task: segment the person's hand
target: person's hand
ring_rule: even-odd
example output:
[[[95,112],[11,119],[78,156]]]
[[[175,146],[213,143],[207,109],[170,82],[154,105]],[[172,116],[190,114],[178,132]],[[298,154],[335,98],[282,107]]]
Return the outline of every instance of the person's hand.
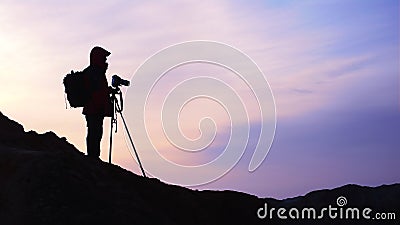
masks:
[[[117,94],[121,91],[120,90],[117,86],[117,88],[114,88],[110,86],[108,87],[109,91],[109,94]]]

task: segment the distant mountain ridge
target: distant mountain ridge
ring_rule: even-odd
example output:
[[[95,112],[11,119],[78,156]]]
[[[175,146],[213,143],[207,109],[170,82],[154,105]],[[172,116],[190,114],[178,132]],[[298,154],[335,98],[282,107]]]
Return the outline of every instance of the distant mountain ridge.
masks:
[[[52,132],[38,134],[33,131],[25,132],[23,126],[0,113],[0,225],[36,224],[169,224],[321,224],[400,224],[400,184],[384,185],[374,188],[355,185],[348,185],[330,190],[313,191],[304,196],[281,200],[269,198],[262,199],[248,194],[231,191],[196,191],[181,187],[163,183],[156,179],[141,177],[115,165],[88,159],[64,138],[60,138]],[[340,208],[345,214],[347,208],[368,208],[373,210],[369,215],[377,212],[386,213],[395,213],[396,218],[383,220],[371,219],[352,219],[340,218]],[[324,218],[299,218],[290,218],[298,211],[300,217],[302,212],[310,213],[311,208],[315,208],[316,217],[320,215],[323,208],[328,209],[323,211]],[[336,209],[338,219],[329,218],[328,207]],[[343,206],[338,206],[340,199],[346,202]]]

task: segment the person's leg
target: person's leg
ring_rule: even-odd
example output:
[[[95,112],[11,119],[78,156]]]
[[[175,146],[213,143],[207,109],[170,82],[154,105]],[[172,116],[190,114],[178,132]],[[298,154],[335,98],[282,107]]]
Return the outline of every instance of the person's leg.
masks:
[[[103,124],[104,116],[90,115],[86,117],[88,131],[87,129],[87,135],[86,139],[87,145],[87,152],[88,156],[96,158],[99,158],[100,154],[100,147],[103,131]]]
[[[95,142],[94,149],[94,155],[98,158],[100,155],[101,145],[101,141],[103,133],[103,123],[104,117],[100,116],[96,118],[95,123],[96,124],[95,129],[95,139],[94,144]]]

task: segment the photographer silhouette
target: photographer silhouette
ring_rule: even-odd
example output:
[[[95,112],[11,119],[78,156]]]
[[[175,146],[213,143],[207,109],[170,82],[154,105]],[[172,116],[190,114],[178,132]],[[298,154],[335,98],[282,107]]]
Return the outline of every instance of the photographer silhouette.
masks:
[[[103,125],[104,117],[113,117],[113,107],[110,96],[110,89],[108,86],[107,79],[105,74],[108,68],[107,58],[111,53],[103,48],[96,46],[90,51],[90,65],[84,69],[85,77],[84,83],[86,88],[89,92],[89,97],[87,102],[83,108],[83,113],[85,116],[87,124],[87,135],[86,139],[87,149],[87,155],[91,158],[99,159],[100,153],[100,145],[103,134]]]

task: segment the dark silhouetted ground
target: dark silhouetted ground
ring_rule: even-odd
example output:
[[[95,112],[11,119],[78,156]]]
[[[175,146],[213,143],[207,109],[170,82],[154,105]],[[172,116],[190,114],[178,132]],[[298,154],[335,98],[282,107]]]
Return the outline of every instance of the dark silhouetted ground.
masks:
[[[263,199],[247,194],[231,191],[195,191],[182,187],[165,184],[156,179],[143,178],[115,165],[89,159],[67,142],[65,138],[60,138],[51,132],[40,134],[31,131],[26,133],[21,125],[9,119],[0,113],[0,225],[61,224],[69,225],[78,224],[164,224],[168,225],[179,224],[241,224],[245,225],[250,224],[400,224],[400,184],[389,185],[372,188],[353,185],[348,185],[331,190],[314,191],[304,196],[285,200]],[[374,212],[396,212],[396,220],[380,220],[330,219],[325,215],[324,220],[297,219],[279,219],[275,213],[272,220],[268,217],[260,220],[257,216],[257,210],[267,202],[268,209],[284,207],[287,211],[294,207],[298,209],[313,207],[319,210],[324,207],[338,207],[336,201],[339,196],[347,197],[348,204],[342,208],[348,207],[371,208]]]

